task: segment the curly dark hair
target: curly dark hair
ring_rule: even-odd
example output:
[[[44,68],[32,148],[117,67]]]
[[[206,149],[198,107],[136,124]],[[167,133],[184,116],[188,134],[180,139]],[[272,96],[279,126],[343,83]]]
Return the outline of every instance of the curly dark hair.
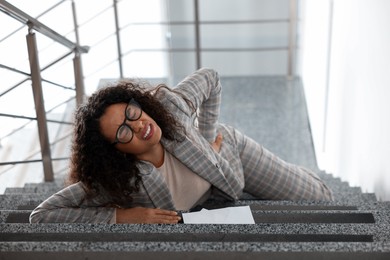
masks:
[[[84,185],[87,193],[90,197],[104,191],[112,199],[111,203],[124,206],[132,200],[131,195],[139,190],[139,186],[141,179],[139,170],[136,165],[137,160],[134,155],[121,152],[115,148],[116,147],[103,137],[100,130],[99,120],[108,106],[118,103],[126,103],[132,98],[137,101],[148,115],[153,118],[162,130],[162,135],[165,139],[178,141],[175,134],[185,130],[153,95],[153,91],[158,91],[162,88],[169,88],[164,85],[160,85],[154,89],[146,89],[137,82],[123,81],[114,86],[111,86],[100,89],[90,96],[86,104],[80,106],[75,115],[75,123],[72,147],[71,166],[68,182],[69,184],[81,181]]]

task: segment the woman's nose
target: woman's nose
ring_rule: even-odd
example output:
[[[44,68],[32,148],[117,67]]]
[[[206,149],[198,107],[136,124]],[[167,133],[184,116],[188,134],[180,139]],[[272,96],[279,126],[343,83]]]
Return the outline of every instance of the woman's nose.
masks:
[[[131,121],[127,122],[129,123],[131,128],[133,131],[134,132],[136,133],[142,130],[143,126],[143,124],[141,120],[137,120],[135,121]]]

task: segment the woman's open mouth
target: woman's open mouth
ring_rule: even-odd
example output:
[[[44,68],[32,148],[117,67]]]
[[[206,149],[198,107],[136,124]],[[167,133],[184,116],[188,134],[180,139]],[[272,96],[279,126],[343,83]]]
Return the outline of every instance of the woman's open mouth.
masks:
[[[153,134],[153,128],[151,124],[149,124],[146,128],[146,129],[143,135],[143,139],[146,140],[150,139]]]

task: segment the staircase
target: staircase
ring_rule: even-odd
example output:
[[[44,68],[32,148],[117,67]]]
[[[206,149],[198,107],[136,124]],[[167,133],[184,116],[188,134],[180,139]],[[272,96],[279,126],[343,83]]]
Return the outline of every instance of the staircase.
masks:
[[[134,258],[151,259],[157,258],[164,259],[213,259],[220,257],[227,259],[246,259],[254,257],[265,257],[273,259],[312,259],[316,257],[323,259],[390,259],[390,202],[377,201],[374,194],[362,192],[360,188],[351,187],[346,183],[323,172],[318,173],[333,190],[336,200],[332,202],[290,201],[268,201],[254,200],[248,195],[238,202],[224,205],[211,201],[204,205],[209,209],[224,206],[250,205],[256,224],[252,225],[189,225],[185,224],[167,225],[116,225],[94,224],[28,224],[28,217],[33,208],[53,193],[62,188],[56,183],[27,184],[22,188],[7,188],[4,194],[0,196],[0,259],[110,259],[130,259]]]
[[[318,174],[334,192],[335,202],[325,202],[301,201],[300,202],[255,200],[247,194],[239,202],[223,205],[211,201],[203,206],[209,209],[228,206],[250,205],[256,225],[115,225],[93,224],[28,224],[28,216],[38,204],[61,188],[61,178],[52,183],[27,184],[21,188],[7,188],[4,194],[0,196],[0,260],[5,259],[129,259],[250,259],[254,258],[279,259],[390,259],[390,202],[378,202],[374,193],[363,193],[361,187],[351,187],[348,183],[325,172],[317,170]],[[224,78],[224,104],[221,109],[222,122],[231,122],[271,150],[288,161],[315,169],[316,165],[311,142],[310,130],[307,125],[307,116],[299,82],[290,85],[279,78]],[[230,111],[245,111],[238,116]],[[245,104],[256,104],[253,108]]]

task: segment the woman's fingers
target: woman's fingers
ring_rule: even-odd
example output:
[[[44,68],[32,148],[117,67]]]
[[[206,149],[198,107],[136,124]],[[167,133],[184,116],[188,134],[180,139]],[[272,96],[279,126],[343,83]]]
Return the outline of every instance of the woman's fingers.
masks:
[[[216,152],[219,152],[222,144],[223,138],[222,134],[220,133],[218,133],[216,137],[214,142],[211,144],[213,148]]]
[[[173,211],[158,209],[138,207],[133,208],[125,209],[117,209],[116,213],[117,215],[116,219],[118,223],[133,223],[156,224],[161,223],[166,224],[175,224],[179,222],[181,218],[178,216],[177,212]]]
[[[163,223],[168,224],[179,223],[177,222],[181,220],[180,216],[178,216],[177,212],[173,211],[164,210],[160,209],[147,209],[150,210],[151,215],[149,216],[151,217],[150,220],[154,223]]]

